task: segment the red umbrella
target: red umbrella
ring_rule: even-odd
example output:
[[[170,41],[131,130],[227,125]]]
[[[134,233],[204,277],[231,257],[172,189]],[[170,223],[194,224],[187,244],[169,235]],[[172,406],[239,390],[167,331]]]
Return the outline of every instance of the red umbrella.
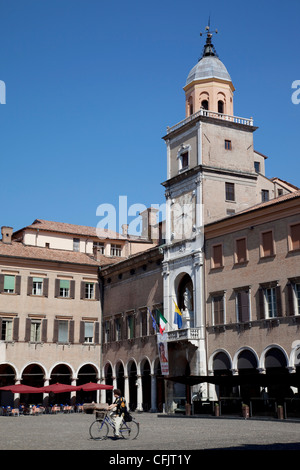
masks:
[[[85,384],[77,386],[77,389],[81,389],[85,391],[104,390],[112,390],[114,387],[111,385],[101,384],[90,382]]]
[[[46,392],[61,393],[75,391],[79,390],[78,387],[66,384],[65,384],[58,383],[54,384],[46,386],[40,388],[41,392],[48,393]]]
[[[21,384],[17,384],[15,385],[10,385],[2,387],[0,387],[0,391],[1,390],[11,391],[13,393],[42,393],[42,392],[41,388],[29,386]]]

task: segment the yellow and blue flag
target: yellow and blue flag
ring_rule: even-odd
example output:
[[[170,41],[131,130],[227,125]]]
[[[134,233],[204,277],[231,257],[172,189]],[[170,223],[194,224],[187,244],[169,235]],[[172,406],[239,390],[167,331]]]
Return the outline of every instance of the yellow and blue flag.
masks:
[[[174,323],[177,324],[178,328],[180,329],[182,326],[182,313],[177,305],[174,300],[173,301],[175,305],[175,310]]]

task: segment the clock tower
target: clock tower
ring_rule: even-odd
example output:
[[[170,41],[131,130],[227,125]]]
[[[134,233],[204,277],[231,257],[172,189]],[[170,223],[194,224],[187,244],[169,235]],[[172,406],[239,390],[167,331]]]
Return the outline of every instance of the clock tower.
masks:
[[[208,223],[257,203],[257,175],[254,170],[253,133],[255,129],[252,119],[239,118],[233,115],[233,99],[234,87],[230,76],[225,66],[220,60],[212,43],[212,32],[206,27],[206,41],[201,58],[189,73],[184,87],[186,108],[186,116],[184,120],[167,129],[167,134],[163,137],[167,147],[167,179],[164,183],[166,202],[166,242],[162,249],[164,253],[163,268],[164,302],[164,315],[170,324],[167,333],[170,363],[170,375],[207,375],[205,339],[204,260],[204,226]],[[182,324],[178,325],[174,320],[175,304],[180,308]]]

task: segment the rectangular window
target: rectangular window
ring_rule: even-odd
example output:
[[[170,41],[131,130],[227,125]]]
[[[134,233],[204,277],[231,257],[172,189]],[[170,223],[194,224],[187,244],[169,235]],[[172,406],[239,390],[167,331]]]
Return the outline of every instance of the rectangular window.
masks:
[[[236,294],[237,319],[238,323],[249,322],[250,320],[250,309],[249,294],[249,290],[239,290]]]
[[[127,338],[129,339],[133,339],[134,337],[134,318],[133,314],[127,316],[127,334],[128,334]]]
[[[94,324],[94,322],[84,322],[84,342],[87,343],[93,343]]]
[[[231,140],[225,140],[225,149],[228,150],[232,150],[232,145]]]
[[[93,283],[85,283],[85,299],[94,299],[95,297],[95,284]]]
[[[32,295],[43,295],[43,279],[41,278],[36,278],[34,277],[32,282]]]
[[[1,340],[6,341],[12,341],[13,325],[13,320],[9,319],[2,319],[1,338]]]
[[[187,168],[189,163],[188,158],[188,152],[184,152],[186,153],[181,154],[181,169],[183,169]]]
[[[226,201],[235,201],[235,192],[234,183],[225,183],[225,195]]]
[[[245,263],[247,260],[247,247],[246,238],[236,239],[236,243],[235,262],[238,263]]]
[[[300,223],[296,223],[298,224],[291,225],[290,228],[290,251],[300,250]]]
[[[97,249],[97,250],[100,254],[104,254],[104,251],[105,247],[104,243],[98,242],[93,242],[93,249]]]
[[[121,341],[122,339],[122,325],[121,318],[119,317],[115,319],[115,340],[117,341]]]
[[[70,281],[68,280],[59,280],[59,296],[62,297],[66,297],[64,298],[70,297]]]
[[[222,244],[217,244],[219,245],[214,245],[212,248],[212,268],[218,268],[223,267],[223,259],[222,248]]]
[[[5,275],[4,278],[4,292],[7,293],[14,293],[15,291],[15,276],[11,275]]]
[[[109,321],[105,321],[104,326],[104,339],[105,343],[107,343],[111,341],[111,322]]]
[[[80,239],[78,238],[73,238],[73,251],[78,252],[80,251]]]
[[[255,161],[254,164],[254,168],[257,173],[261,172],[260,171],[260,162]]]
[[[111,247],[111,256],[113,256],[120,257],[121,255],[121,245],[112,244]]]
[[[39,320],[31,320],[30,327],[30,341],[33,342],[40,342],[41,340],[41,321]]]
[[[59,320],[58,323],[58,342],[65,343],[67,343],[69,340],[69,324],[68,320]]]
[[[269,191],[267,190],[262,190],[262,202],[266,202],[269,201]]]
[[[215,325],[225,324],[224,305],[224,295],[219,295],[217,296],[213,296],[212,299],[212,304],[213,324]]]
[[[271,288],[266,288],[264,291],[265,296],[266,308],[266,314],[267,318],[272,318],[277,317],[277,313],[276,296],[276,288],[274,287],[269,287]]]
[[[296,283],[294,289],[295,293],[296,307],[296,314],[299,314],[300,316],[300,283]]]
[[[142,310],[141,312],[140,310],[140,335],[143,336],[147,336],[148,334],[148,319],[149,321],[148,313],[146,310]]]
[[[272,231],[266,231],[268,232],[263,232],[261,235],[261,257],[265,257],[272,256],[275,254],[274,248],[273,233]]]

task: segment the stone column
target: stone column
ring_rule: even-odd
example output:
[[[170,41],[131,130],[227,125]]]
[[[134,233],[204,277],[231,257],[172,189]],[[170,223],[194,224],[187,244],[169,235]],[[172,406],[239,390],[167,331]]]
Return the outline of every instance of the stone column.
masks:
[[[151,377],[151,407],[150,412],[157,412],[157,386],[156,375],[152,374]]]
[[[142,380],[140,374],[139,376],[138,374],[136,383],[137,389],[137,411],[143,411],[142,402],[143,402],[142,385]]]

